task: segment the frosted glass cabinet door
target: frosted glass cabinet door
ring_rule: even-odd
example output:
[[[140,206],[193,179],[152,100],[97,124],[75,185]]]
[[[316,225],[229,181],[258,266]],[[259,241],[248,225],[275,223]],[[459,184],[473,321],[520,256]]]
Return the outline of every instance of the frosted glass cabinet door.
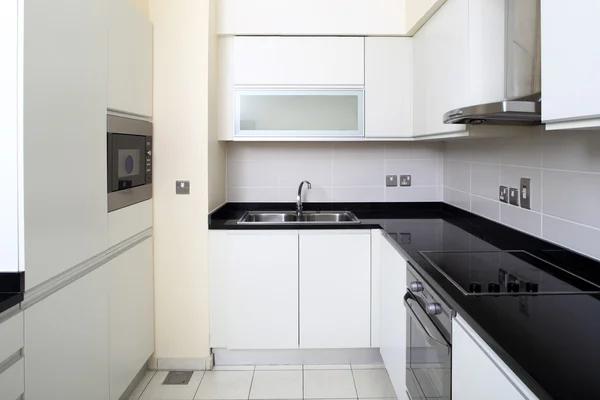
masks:
[[[235,136],[239,137],[248,136],[272,136],[301,137],[311,136],[338,137],[342,136],[359,137],[364,136],[364,90],[236,90],[236,119]]]

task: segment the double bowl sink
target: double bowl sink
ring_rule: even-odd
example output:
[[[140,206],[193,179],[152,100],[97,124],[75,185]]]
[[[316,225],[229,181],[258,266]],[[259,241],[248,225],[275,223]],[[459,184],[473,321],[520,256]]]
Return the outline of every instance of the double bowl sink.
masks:
[[[295,211],[248,211],[238,220],[237,224],[360,224],[360,220],[352,212],[346,211],[328,211],[324,212],[318,211],[306,211],[299,213]]]

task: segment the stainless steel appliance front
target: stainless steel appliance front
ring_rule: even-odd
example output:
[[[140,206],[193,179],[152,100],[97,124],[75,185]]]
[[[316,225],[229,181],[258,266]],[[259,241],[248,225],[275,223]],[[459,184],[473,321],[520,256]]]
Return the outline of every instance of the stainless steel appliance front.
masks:
[[[108,115],[107,142],[107,171],[108,213],[152,198],[152,126],[150,122],[115,116]]]
[[[454,312],[429,286],[412,268],[409,263],[407,277],[408,290],[404,298],[405,307],[407,311],[407,360],[406,379],[407,391],[411,400],[451,400],[451,331],[451,320]]]

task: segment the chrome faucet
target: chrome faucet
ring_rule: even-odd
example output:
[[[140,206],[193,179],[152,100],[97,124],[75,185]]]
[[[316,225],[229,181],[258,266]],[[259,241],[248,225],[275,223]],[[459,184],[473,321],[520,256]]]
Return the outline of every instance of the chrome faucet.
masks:
[[[307,189],[311,189],[311,183],[308,181],[302,181],[299,186],[298,190],[297,201],[297,214],[299,215],[301,214],[303,210],[302,199],[302,189],[305,182],[309,188]]]

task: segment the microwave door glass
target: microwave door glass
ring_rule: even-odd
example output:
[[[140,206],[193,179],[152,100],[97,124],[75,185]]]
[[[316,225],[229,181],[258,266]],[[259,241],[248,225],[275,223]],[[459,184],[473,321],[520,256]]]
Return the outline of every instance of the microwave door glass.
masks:
[[[118,174],[119,190],[130,188],[135,186],[134,181],[140,177],[141,170],[140,149],[118,149]]]

